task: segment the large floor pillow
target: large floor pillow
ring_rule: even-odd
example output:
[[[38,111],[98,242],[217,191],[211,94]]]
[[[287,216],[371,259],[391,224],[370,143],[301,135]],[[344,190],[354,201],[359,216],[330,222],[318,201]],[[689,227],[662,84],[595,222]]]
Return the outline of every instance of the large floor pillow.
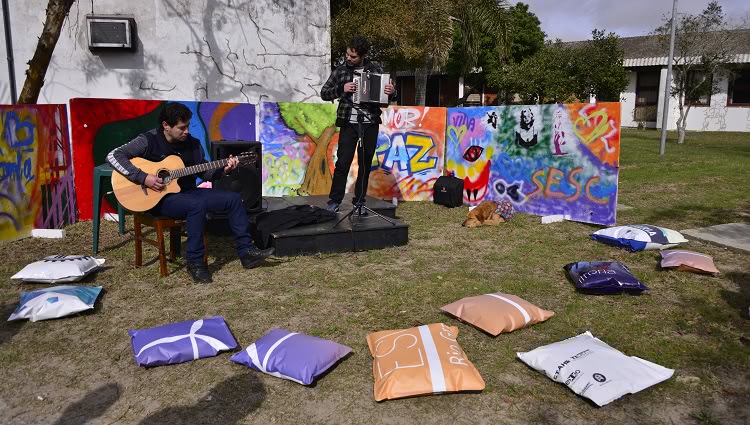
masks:
[[[34,262],[27,265],[21,270],[12,276],[11,279],[27,282],[50,283],[63,283],[79,281],[90,273],[96,270],[105,263],[106,260],[83,255],[56,255],[46,257],[39,261]]]
[[[544,321],[553,316],[554,312],[542,309],[516,296],[499,292],[464,298],[442,307],[441,310],[494,336],[504,332],[509,332]]]
[[[140,366],[156,366],[180,363],[215,356],[220,352],[236,348],[237,344],[222,317],[218,316],[200,320],[180,322],[142,330],[130,330],[129,333],[136,363]]]
[[[631,225],[611,227],[597,231],[592,234],[592,238],[600,242],[626,249],[634,252],[651,249],[665,249],[675,246],[680,243],[688,242],[681,233],[670,229],[642,224],[637,225]]]
[[[578,395],[588,398],[599,406],[603,406],[629,393],[635,393],[668,379],[674,374],[673,370],[634,356],[628,356],[606,344],[587,331],[577,336],[555,343],[537,348],[531,351],[517,353],[518,358],[537,371],[541,372],[554,381],[565,385]]]
[[[62,317],[94,308],[94,304],[102,289],[101,286],[92,287],[88,286],[57,286],[31,292],[22,292],[19,305],[11,315],[7,321],[28,319],[32,322]]]
[[[661,268],[673,268],[677,270],[692,271],[690,272],[709,274],[720,273],[715,265],[712,257],[707,255],[691,251],[683,250],[660,251],[661,258]]]
[[[295,333],[280,329],[274,329],[244,350],[232,356],[230,360],[267,374],[306,385],[312,384],[316,377],[324,373],[341,359],[351,352],[351,348],[332,341],[299,333]]]
[[[650,289],[640,281],[630,270],[626,265],[620,262],[589,261],[565,264],[564,268],[577,289],[583,292],[591,294],[609,294],[632,293],[638,293]]]
[[[458,328],[437,323],[408,329],[380,331],[367,335],[367,342],[373,358],[374,396],[376,401],[420,395],[465,391],[479,391],[484,390],[485,384],[480,374],[469,360],[457,342]]]

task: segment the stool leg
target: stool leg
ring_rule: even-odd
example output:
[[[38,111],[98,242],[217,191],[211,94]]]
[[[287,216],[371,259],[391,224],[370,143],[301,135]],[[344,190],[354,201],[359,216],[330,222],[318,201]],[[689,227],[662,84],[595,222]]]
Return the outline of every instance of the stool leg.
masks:
[[[166,261],[166,253],[164,237],[164,230],[161,223],[157,223],[156,226],[159,254],[160,267],[161,275],[165,277],[168,276],[167,266]]]
[[[207,265],[207,236],[205,230],[204,232],[203,238],[204,250],[204,254],[203,259],[204,265],[208,266]]]
[[[174,261],[179,253],[180,252],[176,252],[176,248],[178,251],[180,244],[179,240],[180,236],[179,228],[171,227],[169,231],[170,235],[170,246],[169,257],[170,261]]]
[[[97,173],[95,172],[95,177],[93,182],[94,186],[93,207],[93,212],[92,216],[93,222],[93,244],[92,249],[94,254],[98,253],[99,232],[100,226],[100,218],[101,200],[102,196],[101,191],[101,176],[96,175]]]
[[[142,248],[142,230],[141,223],[138,218],[134,216],[134,224],[135,246],[135,266],[142,266],[142,253],[143,255]]]

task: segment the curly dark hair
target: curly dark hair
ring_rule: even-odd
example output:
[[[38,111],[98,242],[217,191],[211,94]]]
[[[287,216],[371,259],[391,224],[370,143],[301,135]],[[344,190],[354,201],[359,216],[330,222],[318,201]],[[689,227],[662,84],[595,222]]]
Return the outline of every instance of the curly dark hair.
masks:
[[[161,127],[161,123],[166,121],[168,125],[173,127],[179,122],[189,122],[192,117],[192,111],[186,106],[180,103],[175,102],[171,102],[166,104],[159,114],[158,120]]]
[[[357,35],[352,38],[347,47],[352,49],[352,50],[356,51],[359,56],[365,56],[369,51],[370,45],[367,39],[361,35]]]

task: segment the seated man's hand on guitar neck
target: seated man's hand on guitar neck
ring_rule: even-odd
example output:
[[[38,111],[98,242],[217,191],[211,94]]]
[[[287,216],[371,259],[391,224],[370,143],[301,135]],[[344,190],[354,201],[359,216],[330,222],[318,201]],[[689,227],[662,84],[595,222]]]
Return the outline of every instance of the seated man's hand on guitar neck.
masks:
[[[149,188],[157,192],[162,190],[165,186],[162,181],[162,179],[154,175],[150,174],[148,174],[144,182],[144,185]]]
[[[227,164],[224,169],[224,174],[228,174],[233,170],[238,167],[239,163],[239,159],[230,155],[227,160]]]

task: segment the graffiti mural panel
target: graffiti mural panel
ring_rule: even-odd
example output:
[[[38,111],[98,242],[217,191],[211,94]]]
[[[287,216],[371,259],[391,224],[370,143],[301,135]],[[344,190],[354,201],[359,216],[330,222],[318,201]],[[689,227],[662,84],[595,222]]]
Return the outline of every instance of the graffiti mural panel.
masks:
[[[395,197],[402,200],[432,200],[432,188],[435,180],[443,174],[445,149],[445,126],[447,109],[438,107],[392,106],[383,111],[375,158],[373,160],[369,183],[368,195],[382,199],[390,199]],[[353,170],[348,180],[350,192],[354,190],[356,176]],[[358,168],[356,161],[352,167],[354,171]]]
[[[543,216],[560,214],[571,220],[609,225],[615,223],[620,144],[620,103],[599,103],[592,104],[543,105],[459,108],[449,108],[446,135],[447,171],[464,180],[464,202],[474,205],[486,199],[498,201],[504,199],[511,201],[517,210]]]
[[[92,219],[93,180],[93,167],[106,163],[105,157],[112,149],[127,142],[143,132],[157,127],[159,114],[168,101],[78,98],[70,100],[73,149],[76,167],[76,182],[80,219]],[[255,117],[255,106],[250,104],[211,102],[194,102],[182,101],[193,113],[188,132],[201,141],[208,160],[210,153],[210,142],[221,140],[256,141]],[[112,206],[105,206],[105,210],[112,211]],[[112,186],[107,186],[106,191],[110,191]]]
[[[336,106],[331,104],[276,103],[268,102],[262,105],[260,115],[260,138],[264,150],[263,173],[263,195],[268,196],[311,195],[325,195],[329,193],[335,164],[338,139],[338,132],[335,125]],[[383,110],[383,122],[380,127],[376,152],[372,165],[368,191],[368,195],[383,199],[430,200],[433,182],[443,173],[446,108],[421,107],[390,107]],[[347,191],[352,193],[358,170],[356,154],[350,172]]]
[[[14,106],[0,106],[2,138],[0,147],[0,240],[12,240],[30,236],[32,228],[60,228],[76,221],[76,203],[70,143],[68,133],[66,105],[18,105]]]

